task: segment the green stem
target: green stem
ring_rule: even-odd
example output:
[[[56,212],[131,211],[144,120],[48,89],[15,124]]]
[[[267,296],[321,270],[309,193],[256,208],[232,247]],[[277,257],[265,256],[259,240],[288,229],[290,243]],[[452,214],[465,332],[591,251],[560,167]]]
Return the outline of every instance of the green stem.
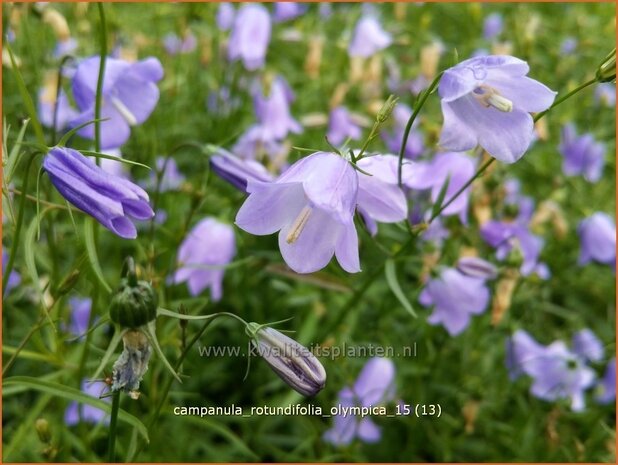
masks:
[[[98,75],[95,102],[95,152],[101,152],[100,128],[101,124],[100,120],[101,116],[102,94],[105,66],[107,51],[107,40],[106,21],[105,14],[102,2],[98,2],[98,7],[100,19],[100,63]],[[97,158],[97,164],[99,163]]]
[[[21,231],[25,214],[26,205],[26,196],[22,195],[20,203],[20,207],[15,228],[15,233],[13,237],[13,241],[10,253],[6,267],[3,273],[2,284],[3,293],[6,288],[9,277],[13,268],[19,244],[19,240],[21,236]],[[32,152],[30,155],[26,163],[23,185],[21,190],[25,193],[28,189],[29,175],[31,167],[35,157],[40,152]]]
[[[115,445],[117,429],[117,421],[119,409],[119,401],[120,391],[114,391],[112,394],[112,399],[111,414],[109,431],[108,450],[108,463],[115,463]]]
[[[555,100],[551,106],[546,110],[536,114],[533,119],[534,122],[536,122],[557,106],[585,88],[597,82],[597,78],[593,78],[577,87],[563,96]]]
[[[401,189],[402,186],[402,169],[405,150],[410,132],[413,124],[429,96],[434,90],[438,84],[444,72],[444,70],[437,75],[429,86],[415,104],[413,113],[412,114],[406,125],[399,153],[398,170],[398,184]]]

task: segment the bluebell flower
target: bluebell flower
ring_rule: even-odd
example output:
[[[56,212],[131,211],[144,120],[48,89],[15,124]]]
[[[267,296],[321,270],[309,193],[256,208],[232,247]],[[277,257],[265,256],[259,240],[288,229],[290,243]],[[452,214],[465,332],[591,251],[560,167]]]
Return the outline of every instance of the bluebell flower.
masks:
[[[271,19],[267,9],[262,5],[258,3],[247,3],[242,6],[236,14],[232,31],[228,46],[228,58],[232,61],[241,59],[245,68],[250,71],[252,71],[263,67],[271,35]]]
[[[354,224],[353,217],[357,202],[358,176],[350,163],[336,153],[317,152],[296,162],[272,183],[248,179],[247,190],[250,194],[238,212],[235,223],[242,229],[254,235],[267,235],[279,232],[279,248],[285,261],[291,269],[298,273],[311,273],[324,268],[335,255],[342,268],[351,273],[360,271],[357,231]]]
[[[378,20],[374,16],[366,15],[359,19],[355,27],[352,39],[348,48],[349,55],[352,57],[361,57],[366,58],[390,46],[392,42],[392,36],[384,30]]]
[[[616,262],[616,229],[614,219],[602,212],[597,212],[581,221],[578,227],[578,233],[580,237],[581,247],[579,261],[579,265],[585,265],[592,261],[609,265],[615,268]]]
[[[439,83],[439,92],[444,122],[439,143],[446,150],[463,151],[472,149],[478,144],[496,159],[506,163],[516,162],[525,153],[533,139],[533,120],[530,113],[543,111],[550,107],[554,100],[556,93],[539,82],[527,77],[529,67],[526,62],[511,56],[492,55],[468,59],[445,71]]]
[[[349,112],[346,107],[340,106],[331,110],[329,118],[327,137],[330,143],[334,145],[338,145],[342,143],[347,139],[356,140],[360,139],[362,134],[362,130],[360,126],[353,121]]]
[[[497,13],[492,13],[485,18],[483,25],[483,35],[484,39],[488,40],[492,40],[502,33],[503,27],[503,19],[501,14]]]
[[[595,182],[599,181],[602,175],[604,165],[605,145],[599,142],[596,142],[592,134],[577,135],[576,129],[573,124],[565,124],[562,129],[562,135],[559,150],[564,158],[563,161],[563,172],[568,176],[583,175],[586,180],[591,182]]]
[[[395,399],[395,365],[389,358],[375,357],[367,361],[352,387],[346,387],[339,392],[338,403],[341,407],[377,407]],[[323,436],[323,440],[336,446],[344,446],[349,444],[356,438],[367,443],[374,443],[379,441],[382,435],[381,430],[370,417],[360,418],[350,413],[346,415],[334,415],[333,420],[333,427],[325,432]]]
[[[80,419],[80,408],[81,410],[81,418],[83,422],[96,424],[102,422],[109,423],[109,418],[106,412],[100,409],[87,404],[79,404],[74,401],[70,403],[65,412],[64,419],[65,424],[69,426],[78,424]],[[81,391],[93,398],[100,398],[106,385],[102,382],[92,382],[84,379],[81,384]],[[109,403],[111,398],[105,398],[104,401]]]
[[[427,320],[432,325],[442,324],[451,336],[459,335],[469,325],[471,316],[483,313],[487,308],[489,301],[490,295],[484,279],[467,276],[452,268],[445,268],[439,276],[429,281],[419,296],[419,302],[426,307],[432,306],[434,310]]]
[[[615,402],[616,396],[616,359],[612,358],[608,363],[603,378],[597,383],[597,388],[596,401],[602,404],[606,404]]]
[[[148,220],[155,214],[149,204],[148,194],[138,186],[127,180],[107,173],[92,160],[72,149],[61,147],[55,147],[44,157],[43,166],[48,174],[52,183],[61,194],[65,198],[78,208],[92,216],[105,227],[119,236],[125,238],[134,239],[137,235],[137,231],[129,217],[139,220]]]
[[[101,149],[120,147],[128,140],[132,126],[142,124],[151,114],[159,99],[159,90],[155,84],[163,78],[163,69],[158,59],[152,57],[135,63],[111,58],[106,58],[102,96],[101,118],[108,119],[100,123],[101,135]],[[75,127],[95,119],[95,100],[100,58],[96,56],[83,60],[77,68],[72,83],[74,99],[81,113],[71,121],[71,126]],[[81,128],[77,133],[81,136],[93,140],[95,136],[94,123]]]
[[[187,282],[190,294],[194,296],[198,295],[208,286],[213,301],[221,300],[223,293],[222,283],[225,271],[225,265],[229,264],[235,255],[236,251],[234,232],[231,226],[220,222],[213,218],[207,217],[200,221],[189,233],[180,246],[177,257],[178,268],[173,277],[174,283]]]

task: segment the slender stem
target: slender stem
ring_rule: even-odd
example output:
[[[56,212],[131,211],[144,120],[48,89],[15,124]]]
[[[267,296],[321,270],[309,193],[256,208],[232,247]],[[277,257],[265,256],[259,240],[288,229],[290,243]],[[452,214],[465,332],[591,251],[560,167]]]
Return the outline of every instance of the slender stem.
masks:
[[[101,147],[100,128],[101,124],[100,120],[101,116],[102,94],[105,66],[107,51],[107,40],[106,21],[103,3],[99,1],[98,6],[100,21],[100,61],[95,100],[95,151],[100,153]],[[97,158],[97,165],[99,162]]]
[[[429,86],[415,104],[413,113],[407,123],[405,128],[399,153],[398,170],[398,184],[401,189],[402,186],[402,168],[405,149],[407,145],[409,134],[413,124],[429,96],[437,86],[443,74],[443,71],[437,75]]]
[[[184,349],[176,363],[174,369],[177,373],[184,360],[193,346],[204,333],[211,323],[215,320],[217,316],[222,316],[224,313],[213,315],[213,318],[207,320],[198,332]],[[147,426],[147,428],[150,432],[153,427],[160,414],[162,408],[167,398],[174,379],[173,377],[168,377],[160,399],[152,416]],[[143,450],[146,444],[143,441],[141,446],[133,456],[128,459],[134,462],[139,453]]]
[[[598,79],[594,78],[577,87],[563,96],[555,100],[551,106],[546,110],[536,114],[533,119],[534,122],[536,122],[543,117],[547,113],[560,104],[582,90],[591,85],[596,83]]]
[[[442,204],[438,211],[434,213],[431,217],[428,222],[431,223],[437,217],[450,205],[471,185],[474,181],[484,173],[487,168],[495,162],[495,158],[492,157],[484,163],[464,185],[452,196],[449,200]]]
[[[115,462],[115,446],[117,427],[117,421],[119,409],[119,401],[120,391],[114,391],[112,394],[112,399],[111,414],[109,431],[108,448],[108,463],[112,463]]]
[[[15,233],[13,237],[13,241],[10,253],[6,267],[3,273],[2,285],[3,293],[6,288],[8,280],[13,268],[19,244],[19,240],[21,236],[21,231],[25,214],[26,205],[26,197],[24,194],[21,198],[19,212],[15,228]],[[22,190],[23,192],[27,192],[28,188],[29,177],[30,170],[35,157],[40,152],[32,152],[27,160]]]

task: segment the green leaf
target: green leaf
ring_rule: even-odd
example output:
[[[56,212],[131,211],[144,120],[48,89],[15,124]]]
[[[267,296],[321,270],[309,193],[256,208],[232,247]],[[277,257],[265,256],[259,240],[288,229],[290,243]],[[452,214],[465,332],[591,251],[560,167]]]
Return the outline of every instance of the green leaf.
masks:
[[[20,151],[25,133],[30,119],[25,119],[19,132],[16,140],[9,154],[5,170],[5,179],[7,184],[9,184],[14,175],[15,171],[17,168],[20,157]]]
[[[45,139],[43,130],[37,115],[37,111],[21,74],[18,68],[10,46],[8,42],[4,42],[3,45],[8,51],[12,66],[11,70],[15,76],[18,89],[32,123],[36,136],[37,140],[40,144],[45,145]]]
[[[97,398],[88,395],[74,388],[58,383],[42,380],[38,378],[23,376],[15,376],[4,379],[3,383],[3,387],[16,386],[22,386],[58,397],[99,408],[109,414],[111,411],[111,405]],[[148,431],[142,422],[132,415],[121,409],[120,408],[118,418],[136,429],[147,442],[149,442]]]
[[[139,166],[151,170],[151,168],[147,165],[137,162],[119,157],[114,156],[98,152],[93,151],[81,150],[81,153],[86,156],[90,156],[98,158],[103,158],[112,160],[130,165]]]
[[[145,327],[148,338],[154,349],[156,354],[161,360],[167,369],[171,372],[174,377],[178,382],[183,383],[179,376],[169,362],[165,356],[159,344],[155,331],[155,321],[150,321]]]
[[[391,290],[395,296],[408,313],[417,319],[417,315],[413,307],[405,295],[400,286],[397,279],[395,263],[393,259],[388,259],[385,263],[385,272],[386,280]]]
[[[73,128],[66,133],[62,137],[57,144],[57,146],[61,147],[65,146],[68,141],[76,132],[85,127],[94,123],[108,120],[110,118],[105,118],[101,119],[94,119],[86,122]]]
[[[165,316],[179,319],[184,320],[206,320],[211,319],[217,316],[216,314],[212,315],[191,315],[183,314],[175,312],[159,307],[157,310],[157,316]]]
[[[431,217],[433,218],[439,214],[445,199],[448,188],[450,181],[450,173],[445,180],[444,184],[443,184],[436,200],[432,208]]]
[[[84,238],[88,257],[91,267],[97,278],[107,292],[111,294],[112,290],[108,283],[106,281],[103,274],[98,257],[97,250],[95,243],[94,237],[95,219],[88,217],[84,223]]]
[[[40,281],[36,264],[35,255],[36,236],[40,219],[48,212],[52,209],[45,209],[40,216],[33,218],[28,228],[27,228],[24,240],[24,259],[26,267],[41,306],[49,323],[56,333],[56,328],[51,318],[43,295],[43,291],[40,287]]]

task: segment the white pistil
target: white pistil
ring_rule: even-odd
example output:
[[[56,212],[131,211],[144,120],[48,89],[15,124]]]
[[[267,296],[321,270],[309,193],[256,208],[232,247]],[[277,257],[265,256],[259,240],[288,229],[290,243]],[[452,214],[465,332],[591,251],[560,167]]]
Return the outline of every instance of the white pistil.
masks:
[[[301,211],[294,221],[286,238],[286,242],[289,244],[292,244],[297,241],[304,228],[305,227],[310,216],[312,210],[310,206],[305,206]]]
[[[135,126],[137,123],[136,117],[134,115],[119,99],[112,96],[110,100],[112,104],[125,120],[130,126]]]
[[[475,98],[484,106],[488,108],[490,106],[502,112],[511,112],[513,108],[513,102],[501,95],[497,90],[489,86],[483,85],[478,88],[481,92],[474,92]]]

